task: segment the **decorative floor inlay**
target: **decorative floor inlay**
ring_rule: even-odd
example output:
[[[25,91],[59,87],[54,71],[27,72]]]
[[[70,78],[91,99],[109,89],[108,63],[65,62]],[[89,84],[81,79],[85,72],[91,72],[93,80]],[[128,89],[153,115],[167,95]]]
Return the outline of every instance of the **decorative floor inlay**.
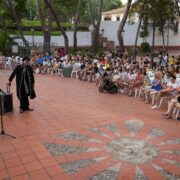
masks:
[[[178,155],[180,155],[180,151],[169,151],[172,153]]]
[[[128,120],[130,121],[126,121],[125,124],[128,129],[132,134],[133,135],[135,135],[144,125],[144,123],[142,121],[138,120]]]
[[[82,147],[75,147],[62,144],[58,144],[60,145],[56,144],[52,143],[53,144],[49,143],[45,143],[45,146],[50,153],[55,156],[60,155],[68,154],[72,153],[76,153],[85,152],[89,149],[88,148]]]
[[[117,165],[110,168],[97,174],[96,175],[89,178],[88,180],[113,180],[118,178],[119,168],[120,170],[120,164],[117,164]]]
[[[160,143],[161,145],[166,144],[180,144],[180,139],[176,139],[172,140],[169,140],[165,142]]]
[[[69,132],[71,133],[61,134],[57,135],[56,137],[67,139],[81,140],[85,140],[86,141],[90,140],[90,137],[80,134],[76,132]]]
[[[173,175],[172,173],[160,167],[156,166],[154,166],[162,175],[166,177],[166,180],[180,180],[180,176]]]
[[[165,132],[159,129],[154,128],[153,130],[152,128],[152,130],[149,135],[148,135],[146,139],[150,139],[155,137],[162,136],[166,134]]]
[[[105,126],[108,130],[112,131],[115,135],[120,136],[119,130],[118,129],[116,125],[114,124],[109,124]]]
[[[105,150],[111,154],[114,158],[119,160],[122,161],[127,161],[131,163],[138,164],[145,164],[151,162],[158,154],[157,148],[155,146],[151,145],[146,141],[144,140],[140,140],[129,138],[121,138],[112,141],[106,145]]]
[[[164,161],[166,161],[170,163],[176,165],[174,166],[180,167],[180,162],[177,162],[173,160],[169,160],[165,159]]]
[[[107,170],[105,171],[104,171],[88,179],[89,180],[110,180],[117,179],[118,175],[118,172],[111,170]]]
[[[137,168],[136,169],[136,178],[134,179],[139,180],[148,180],[148,179],[145,175],[141,169]]]
[[[89,159],[91,160],[83,160],[72,162],[62,163],[61,165],[65,171],[66,173],[70,174],[74,173],[78,171],[84,167],[85,167],[92,164],[93,163],[97,161],[93,159]]]
[[[59,161],[59,165],[63,168],[65,173],[70,174],[72,178],[79,174],[83,179],[94,180],[109,180],[126,179],[147,180],[157,178],[157,179],[180,180],[180,139],[169,134],[165,131],[161,129],[152,127],[149,125],[144,129],[145,125],[143,121],[137,119],[133,119],[123,122],[125,123],[107,124],[103,126],[93,127],[81,132],[70,132],[53,135],[44,145],[49,152]],[[86,172],[89,167],[88,174]]]

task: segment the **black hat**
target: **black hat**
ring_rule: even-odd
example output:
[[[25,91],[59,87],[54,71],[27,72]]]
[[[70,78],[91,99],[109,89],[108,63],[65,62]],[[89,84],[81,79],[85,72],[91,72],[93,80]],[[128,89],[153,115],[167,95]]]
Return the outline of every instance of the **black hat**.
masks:
[[[26,56],[21,60],[23,61],[27,60],[30,61],[30,58]]]

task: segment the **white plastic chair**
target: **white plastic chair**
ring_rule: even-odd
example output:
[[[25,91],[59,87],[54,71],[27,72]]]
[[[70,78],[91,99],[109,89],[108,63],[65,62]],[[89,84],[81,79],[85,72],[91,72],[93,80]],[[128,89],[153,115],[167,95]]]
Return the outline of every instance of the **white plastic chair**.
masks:
[[[172,97],[170,96],[165,96],[160,99],[159,109],[161,107],[164,100],[167,99],[168,100],[168,104],[169,102]]]
[[[63,69],[58,69],[57,74],[59,76],[63,77]]]
[[[180,113],[180,109],[177,109],[176,112],[176,120],[178,118]]]
[[[153,91],[151,92],[150,93],[151,97],[152,95],[152,105],[156,104],[155,103],[155,98],[158,92],[159,91]]]
[[[180,114],[180,104],[178,103],[177,102],[174,108],[176,116],[176,120],[179,116]]]
[[[73,68],[71,74],[71,79],[75,73],[75,77],[78,78],[79,76],[78,75],[80,68],[80,63],[75,63],[73,66]]]
[[[142,94],[142,88],[141,87],[139,88],[135,88],[135,98],[140,98],[141,92]]]

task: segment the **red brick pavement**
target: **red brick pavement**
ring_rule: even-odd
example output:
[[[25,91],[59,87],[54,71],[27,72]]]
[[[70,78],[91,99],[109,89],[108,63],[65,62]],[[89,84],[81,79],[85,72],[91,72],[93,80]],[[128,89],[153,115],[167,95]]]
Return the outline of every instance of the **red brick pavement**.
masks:
[[[36,82],[35,87],[37,95],[36,99],[30,102],[31,106],[35,109],[33,112],[26,112],[21,115],[18,111],[18,101],[15,92],[15,79],[12,85],[12,91],[14,94],[14,111],[3,116],[5,129],[7,133],[11,134],[17,137],[15,140],[5,136],[0,136],[0,179],[15,179],[19,180],[34,179],[40,180],[41,179],[87,179],[119,163],[120,168],[118,175],[118,179],[134,179],[137,166],[128,162],[121,162],[112,158],[110,154],[103,149],[106,144],[113,139],[119,138],[104,126],[108,124],[116,124],[118,128],[118,132],[121,137],[132,137],[123,123],[128,120],[139,119],[144,123],[144,127],[134,136],[138,139],[145,139],[153,128],[160,129],[167,133],[163,136],[157,137],[157,142],[155,137],[150,138],[150,143],[158,143],[167,141],[168,140],[180,138],[179,130],[180,130],[179,122],[175,120],[166,120],[161,117],[161,113],[166,109],[163,108],[157,111],[150,110],[150,105],[145,104],[141,101],[134,98],[119,94],[114,95],[106,93],[102,94],[98,92],[97,87],[92,84],[69,78],[61,78],[56,76],[46,75],[35,75]],[[95,148],[96,146],[101,151],[89,152],[82,152],[78,154],[70,154],[57,156],[53,156],[45,147],[43,143],[48,141],[63,144],[82,147],[82,146]],[[72,174],[67,174],[59,163],[95,158],[106,157],[103,160],[87,166]],[[74,131],[86,135],[99,141],[99,143],[95,142],[82,142],[74,140],[56,139],[55,135]],[[149,179],[166,179],[156,169],[152,164],[140,164],[139,167]],[[165,168],[179,175],[177,166],[173,171],[173,165],[163,162],[162,159],[170,157],[170,159],[175,161],[178,155],[161,152],[157,163],[160,167]],[[5,85],[10,72],[0,70],[0,88],[5,89]],[[173,145],[169,150],[167,145],[162,146],[158,144],[159,151],[179,150],[179,144]],[[98,127],[108,136],[102,136],[96,133],[88,131],[88,128]]]

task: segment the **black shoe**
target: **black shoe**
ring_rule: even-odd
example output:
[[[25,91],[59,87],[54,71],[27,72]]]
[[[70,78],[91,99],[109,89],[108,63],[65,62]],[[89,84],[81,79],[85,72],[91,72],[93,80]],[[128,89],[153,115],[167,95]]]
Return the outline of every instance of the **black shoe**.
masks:
[[[23,113],[25,111],[23,109],[19,109],[19,113]]]
[[[180,117],[177,117],[177,120],[180,121]]]
[[[30,108],[28,108],[27,111],[34,111],[34,109]]]

